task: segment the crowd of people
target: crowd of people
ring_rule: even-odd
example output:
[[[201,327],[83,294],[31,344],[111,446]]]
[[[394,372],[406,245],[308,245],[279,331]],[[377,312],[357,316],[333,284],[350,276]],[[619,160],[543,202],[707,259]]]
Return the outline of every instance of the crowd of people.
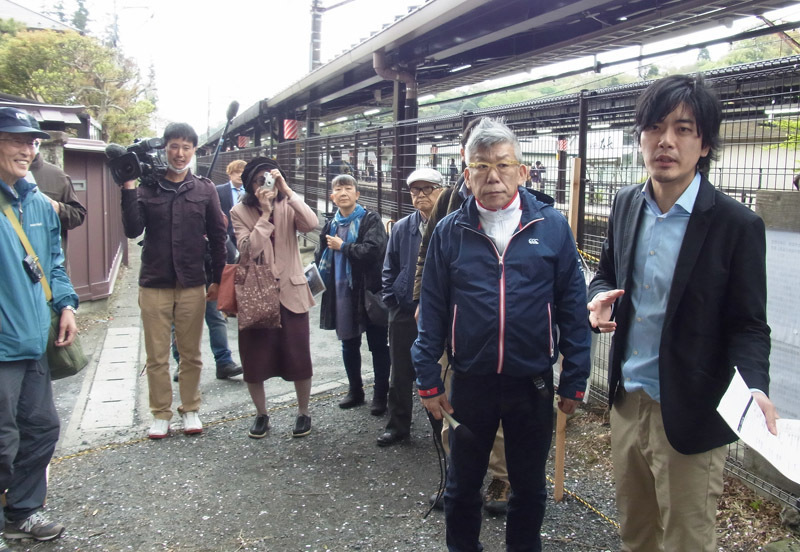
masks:
[[[714,409],[737,366],[774,434],[777,413],[768,396],[769,329],[766,319],[765,228],[761,218],[714,188],[707,178],[709,165],[719,151],[721,104],[700,77],[679,75],[656,81],[637,101],[635,131],[649,179],[617,192],[596,276],[588,289],[571,228],[540,188],[545,168],[523,164],[519,139],[502,120],[477,117],[465,128],[460,146],[464,171],[446,176],[428,167],[413,171],[404,182],[415,211],[386,228],[379,214],[360,205],[359,181],[346,171],[328,172],[335,213],[322,226],[315,261],[325,288],[321,298],[319,327],[337,332],[349,386],[338,407],[348,410],[366,404],[360,348],[365,333],[375,380],[369,413],[389,418],[376,446],[397,446],[410,436],[415,389],[450,459],[445,485],[430,497],[433,505],[444,508],[448,551],[480,551],[481,508],[506,515],[506,550],[539,551],[546,500],[545,466],[551,446],[554,406],[570,415],[583,399],[590,370],[591,332],[615,332],[610,355],[611,440],[623,551],[716,550],[715,517],[727,444],[736,438]],[[183,434],[202,434],[200,381],[202,321],[211,329],[225,323],[216,306],[224,265],[237,262],[267,265],[277,281],[280,323],[275,327],[239,329],[240,366],[234,362],[226,342],[212,340],[218,379],[242,375],[257,413],[247,435],[258,440],[271,432],[264,384],[275,376],[293,382],[298,400],[292,436],[305,437],[313,431],[309,401],[313,374],[309,312],[315,304],[301,261],[296,232],[315,232],[319,218],[294,190],[277,161],[263,156],[227,166],[230,181],[218,186],[190,170],[198,139],[190,125],[174,122],[164,130],[167,172],[154,183],[121,182],[122,219],[126,237],[144,235],[139,291],[152,422],[147,433],[152,440],[170,435],[174,393],[169,370],[170,343],[177,349],[177,378]],[[48,540],[59,537],[65,528],[45,515],[46,471],[60,431],[44,352],[52,313],[60,316],[57,347],[75,339],[77,299],[66,272],[61,233],[86,214],[70,197],[46,198],[46,177],[32,176],[38,141],[49,137],[25,111],[0,107],[0,257],[5,271],[0,296],[0,485],[4,492],[3,538]],[[15,224],[21,225],[38,253],[39,279],[24,268],[27,253]],[[46,301],[43,280],[49,280],[53,299]],[[453,431],[449,421],[455,419],[469,431]],[[554,386],[553,366],[562,368]],[[491,482],[481,495],[487,471]]]

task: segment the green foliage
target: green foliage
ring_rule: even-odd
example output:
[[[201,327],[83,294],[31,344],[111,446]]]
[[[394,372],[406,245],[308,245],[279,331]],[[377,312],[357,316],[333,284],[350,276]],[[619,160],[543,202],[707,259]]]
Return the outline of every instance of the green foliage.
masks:
[[[26,26],[22,23],[16,21],[12,19],[0,19],[0,42],[1,42],[16,35],[18,33],[25,30]]]
[[[139,101],[144,92],[139,82],[138,68],[132,62],[92,38],[74,32],[24,31],[0,43],[0,90],[48,103],[70,105],[84,105],[96,121],[103,125],[103,139],[125,143],[129,134],[146,135],[149,117],[156,107],[149,101]]]

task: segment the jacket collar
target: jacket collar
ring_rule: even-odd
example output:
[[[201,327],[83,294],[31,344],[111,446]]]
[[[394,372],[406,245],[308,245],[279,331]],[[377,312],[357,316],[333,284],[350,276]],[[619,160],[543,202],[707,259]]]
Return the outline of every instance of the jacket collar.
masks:
[[[548,196],[539,192],[533,193],[529,190],[523,187],[518,187],[518,191],[522,213],[520,220],[520,224],[524,226],[529,222],[533,220],[542,218],[544,214],[542,210],[552,206],[553,200]],[[480,224],[475,196],[470,195],[461,207],[456,216],[456,222],[460,224],[464,224],[476,229],[478,229]],[[549,204],[538,198],[549,200]]]
[[[18,199],[20,201],[24,200],[26,196],[36,188],[35,184],[29,182],[23,178],[20,178],[16,183],[12,189],[8,184],[1,180],[0,181],[0,193],[3,193],[11,204],[17,203]]]

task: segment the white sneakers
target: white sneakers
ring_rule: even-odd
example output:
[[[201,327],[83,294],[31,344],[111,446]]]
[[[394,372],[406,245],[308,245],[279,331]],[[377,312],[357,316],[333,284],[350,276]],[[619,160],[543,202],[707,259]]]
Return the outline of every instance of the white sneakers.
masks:
[[[183,425],[183,431],[185,435],[199,434],[203,432],[203,425],[196,411],[182,413]]]
[[[186,412],[182,414],[183,426],[183,431],[185,435],[191,435],[203,433],[203,425],[196,411],[191,412]],[[162,439],[169,435],[170,424],[168,420],[154,418],[153,422],[148,431],[148,437],[151,439]]]
[[[148,431],[148,437],[151,439],[161,439],[167,437],[169,433],[169,429],[170,425],[168,420],[154,418],[153,422]]]

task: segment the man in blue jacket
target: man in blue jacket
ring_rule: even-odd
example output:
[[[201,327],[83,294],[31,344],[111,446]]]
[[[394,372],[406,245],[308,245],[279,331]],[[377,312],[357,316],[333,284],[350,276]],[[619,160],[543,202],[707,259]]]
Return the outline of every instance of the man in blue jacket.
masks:
[[[0,256],[2,280],[0,287],[0,492],[4,493],[4,515],[0,517],[0,526],[6,539],[31,538],[42,541],[54,539],[62,534],[65,526],[48,520],[42,511],[47,491],[46,471],[59,437],[59,420],[53,399],[50,374],[45,357],[52,309],[61,314],[56,346],[65,346],[73,342],[77,333],[74,314],[79,301],[64,268],[64,258],[61,247],[59,219],[48,198],[24,178],[35,155],[35,140],[49,137],[24,111],[8,107],[0,108]],[[39,260],[31,260],[12,224],[17,219]],[[52,290],[52,304],[47,302],[43,286],[42,274]],[[8,552],[6,542],[0,536],[0,552]]]
[[[571,414],[583,396],[590,369],[590,333],[586,318],[586,288],[573,236],[564,216],[522,188],[529,172],[521,160],[521,147],[514,133],[499,120],[484,118],[473,130],[466,146],[465,180],[473,195],[437,225],[428,248],[420,298],[419,335],[411,351],[423,406],[438,420],[445,410],[472,432],[450,431],[450,461],[445,493],[446,539],[450,552],[482,551],[479,539],[481,520],[480,489],[499,422],[505,430],[505,452],[512,492],[508,503],[506,539],[508,550],[541,551],[540,530],[544,515],[546,497],[545,466],[551,443],[553,416],[553,365],[557,346],[564,356],[558,391],[560,410]],[[453,373],[450,397],[445,396],[438,361],[446,344],[449,351]]]
[[[389,420],[385,430],[377,439],[378,446],[389,446],[409,437],[412,417],[414,370],[409,350],[417,336],[417,324],[414,316],[417,304],[413,297],[414,276],[422,235],[442,188],[443,177],[436,169],[424,168],[412,172],[407,179],[407,183],[415,211],[397,222],[392,228],[383,265],[383,298],[389,309],[389,342],[391,362],[390,384],[388,398]]]

